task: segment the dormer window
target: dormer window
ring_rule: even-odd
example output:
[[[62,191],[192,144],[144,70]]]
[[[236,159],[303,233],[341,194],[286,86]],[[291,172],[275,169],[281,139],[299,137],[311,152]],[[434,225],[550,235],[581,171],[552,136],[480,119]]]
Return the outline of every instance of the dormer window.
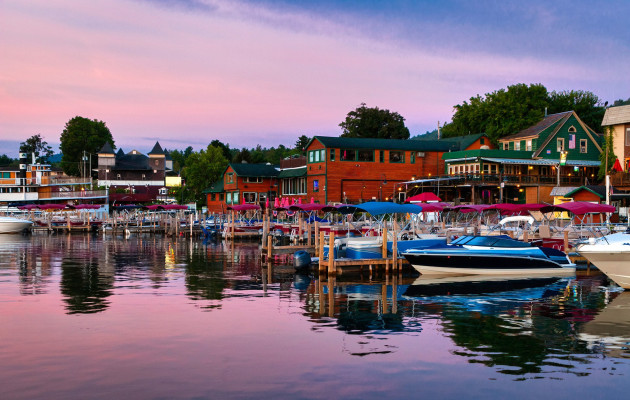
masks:
[[[576,132],[576,128],[574,126],[570,126],[572,127],[569,127],[568,132],[573,133],[574,133]]]

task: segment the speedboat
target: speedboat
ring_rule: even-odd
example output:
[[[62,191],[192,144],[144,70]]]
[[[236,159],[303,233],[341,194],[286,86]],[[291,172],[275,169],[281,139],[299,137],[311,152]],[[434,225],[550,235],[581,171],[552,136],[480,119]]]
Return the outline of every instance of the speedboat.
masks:
[[[447,244],[439,244],[423,248],[413,248],[401,253],[415,269],[422,274],[525,274],[571,274],[575,272],[575,266],[564,252],[554,249],[534,246],[530,243],[517,241],[507,236],[462,236]]]
[[[13,217],[5,216],[0,216],[0,234],[5,233],[21,233],[26,229],[30,229],[33,223],[33,222],[26,220]]]
[[[578,253],[586,258],[589,262],[593,264],[613,281],[621,287],[625,289],[630,289],[630,233],[616,233],[598,238],[590,238],[588,243],[581,244],[577,248]]]

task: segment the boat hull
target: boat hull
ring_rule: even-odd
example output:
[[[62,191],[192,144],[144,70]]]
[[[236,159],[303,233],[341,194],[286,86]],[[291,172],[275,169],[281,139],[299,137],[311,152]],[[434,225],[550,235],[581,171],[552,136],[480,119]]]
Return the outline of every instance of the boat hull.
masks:
[[[621,251],[597,252],[588,252],[580,250],[580,254],[585,257],[588,261],[596,266],[600,271],[606,275],[619,286],[625,289],[630,289],[630,253]]]
[[[33,223],[31,221],[23,220],[16,218],[0,218],[0,234],[7,234],[20,233],[27,229],[30,229]]]
[[[575,265],[561,265],[551,260],[527,256],[520,257],[512,255],[486,254],[476,254],[452,252],[417,252],[403,254],[413,267],[422,274],[491,274],[495,275],[529,274],[573,274],[575,270]]]

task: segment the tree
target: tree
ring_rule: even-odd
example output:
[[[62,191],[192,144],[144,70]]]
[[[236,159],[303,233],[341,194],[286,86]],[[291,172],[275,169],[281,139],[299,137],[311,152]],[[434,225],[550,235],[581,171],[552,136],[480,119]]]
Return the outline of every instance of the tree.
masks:
[[[25,142],[21,142],[19,151],[22,153],[35,153],[36,159],[37,157],[37,162],[41,162],[48,157],[54,154],[51,146],[49,146],[47,142],[43,140],[40,134],[30,136]]]
[[[230,149],[229,144],[227,145],[223,143],[217,139],[216,139],[212,141],[211,141],[210,145],[220,148],[225,158],[230,162],[232,159],[233,155]]]
[[[187,158],[194,152],[192,146],[188,146],[184,151],[174,150],[168,151],[170,156],[173,161],[173,170],[179,172],[185,167]]]
[[[605,107],[601,103],[598,97],[591,92],[578,90],[571,90],[558,92],[554,91],[549,94],[549,102],[548,111],[550,114],[573,110],[575,111],[583,122],[590,127],[598,131],[601,125],[605,111]]]
[[[382,110],[377,107],[369,108],[363,102],[360,107],[348,113],[346,119],[338,125],[343,129],[342,137],[363,138],[409,139],[410,135],[408,128],[404,124],[404,118],[396,112],[391,112],[385,109]]]
[[[243,163],[241,162],[251,163],[252,161],[252,157],[250,151],[246,148],[242,148],[241,150],[236,153],[233,157],[232,162],[237,163]]]
[[[306,153],[306,147],[310,141],[310,138],[305,135],[301,135],[297,140],[295,144],[295,150],[299,151],[301,155],[305,155]]]
[[[186,186],[187,197],[192,199],[199,203],[203,203],[204,199],[203,190],[220,179],[228,164],[228,160],[225,158],[221,149],[212,145],[208,145],[207,149],[196,152],[191,153],[186,162],[186,166],[182,171],[182,176],[185,180]]]
[[[614,101],[612,105],[613,107],[618,106],[626,105],[630,105],[630,98],[626,99],[628,100],[619,99]]]
[[[0,156],[0,166],[8,166],[18,162],[18,161],[13,159],[9,157],[5,154],[4,154]]]
[[[473,97],[468,101],[454,107],[455,112],[451,123],[447,124],[440,130],[443,137],[450,137],[481,133],[486,133],[495,144],[501,137],[516,133],[540,121],[544,116],[544,111],[548,104],[548,91],[542,84],[516,84],[485,95],[485,97],[479,96]]]
[[[617,158],[614,152],[613,147],[613,130],[611,126],[607,126],[604,130],[604,137],[603,141],[602,152],[599,157],[601,164],[598,173],[598,178],[601,180],[611,171]]]
[[[92,154],[96,154],[107,141],[115,149],[114,141],[110,131],[103,121],[93,120],[77,116],[67,122],[60,138],[60,149],[63,155],[61,163],[61,167],[66,174],[73,176],[80,176],[82,172],[82,167],[84,162],[83,158],[85,154]],[[98,161],[97,157],[91,157],[91,163],[89,170],[96,168]]]

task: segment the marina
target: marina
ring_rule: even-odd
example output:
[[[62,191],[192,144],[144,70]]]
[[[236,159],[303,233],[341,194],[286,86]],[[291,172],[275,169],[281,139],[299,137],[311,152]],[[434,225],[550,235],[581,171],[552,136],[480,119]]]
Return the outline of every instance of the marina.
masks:
[[[630,325],[627,295],[598,271],[581,271],[562,277],[423,277],[405,269],[399,273],[377,272],[326,276],[313,271],[297,275],[290,262],[263,265],[258,243],[217,241],[155,235],[129,237],[105,235],[36,235],[0,235],[0,298],[2,319],[0,351],[0,383],[7,399],[55,398],[247,398],[256,397],[293,398],[398,398],[422,394],[440,398],[458,398],[490,391],[517,399],[556,393],[555,398],[623,396],[630,386],[626,377],[630,371],[627,335],[613,327]]]

